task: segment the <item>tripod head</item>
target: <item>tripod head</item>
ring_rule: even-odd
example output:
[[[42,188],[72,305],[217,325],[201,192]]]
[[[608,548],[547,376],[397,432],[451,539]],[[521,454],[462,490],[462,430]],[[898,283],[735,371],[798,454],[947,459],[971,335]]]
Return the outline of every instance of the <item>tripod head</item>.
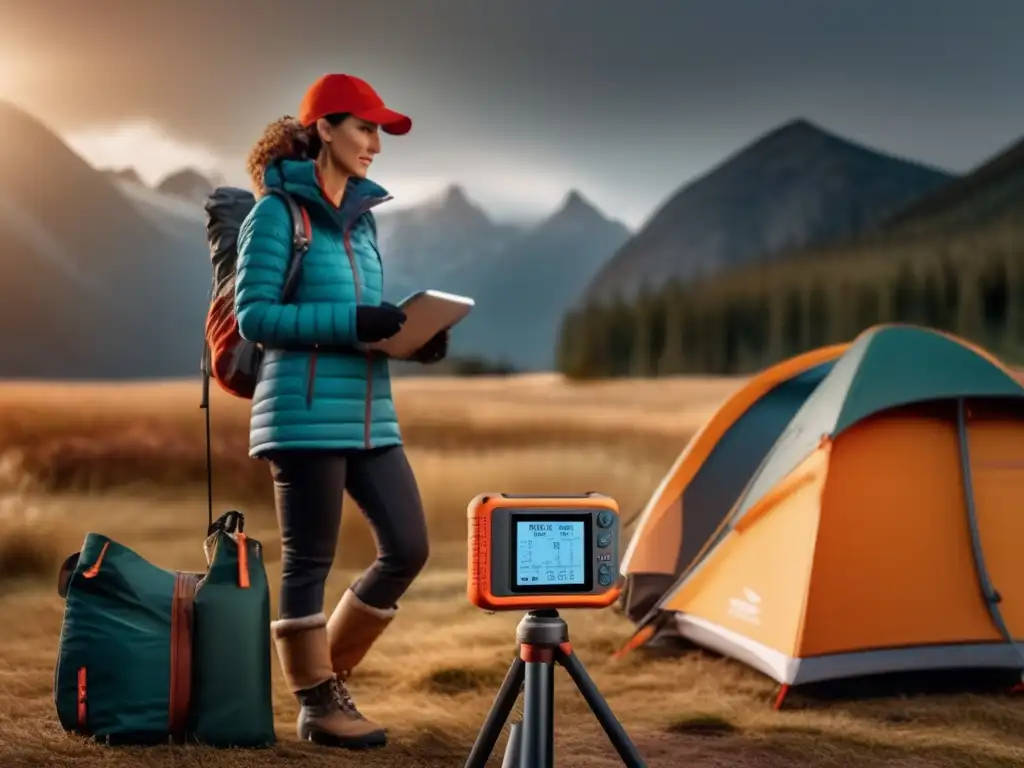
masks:
[[[469,533],[467,595],[472,604],[489,611],[560,609],[565,608],[604,608],[615,602],[621,591],[616,573],[619,548],[619,508],[613,498],[593,492],[579,495],[541,496],[494,493],[481,494],[471,501],[467,510]]]

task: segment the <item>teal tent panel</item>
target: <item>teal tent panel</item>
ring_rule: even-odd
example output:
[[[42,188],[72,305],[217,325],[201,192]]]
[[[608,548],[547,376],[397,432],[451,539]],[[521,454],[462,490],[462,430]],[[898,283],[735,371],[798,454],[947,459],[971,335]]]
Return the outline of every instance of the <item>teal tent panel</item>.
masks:
[[[876,330],[870,337],[870,344],[858,367],[834,428],[834,433],[838,433],[873,414],[899,405],[932,400],[945,400],[963,397],[1019,397],[1024,395],[1024,388],[1003,369],[955,339],[930,329],[912,326],[888,326]]]
[[[722,436],[684,491],[682,505],[684,534],[675,573],[679,574],[688,567],[731,510],[765,457],[792,419],[834,366],[834,360],[816,366],[780,383],[753,404]]]

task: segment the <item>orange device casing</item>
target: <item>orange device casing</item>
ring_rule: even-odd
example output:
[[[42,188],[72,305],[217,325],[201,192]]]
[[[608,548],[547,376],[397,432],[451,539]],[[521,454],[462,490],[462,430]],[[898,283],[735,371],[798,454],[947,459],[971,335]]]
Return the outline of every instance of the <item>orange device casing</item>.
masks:
[[[492,519],[495,509],[524,509],[543,507],[582,511],[593,510],[610,510],[619,518],[619,507],[612,497],[596,494],[573,496],[507,496],[498,492],[480,494],[470,502],[467,509],[468,527],[468,562],[467,596],[471,604],[485,610],[534,610],[546,608],[603,608],[615,603],[621,592],[620,583],[614,583],[604,592],[597,594],[528,595],[498,596],[492,592],[491,553]]]

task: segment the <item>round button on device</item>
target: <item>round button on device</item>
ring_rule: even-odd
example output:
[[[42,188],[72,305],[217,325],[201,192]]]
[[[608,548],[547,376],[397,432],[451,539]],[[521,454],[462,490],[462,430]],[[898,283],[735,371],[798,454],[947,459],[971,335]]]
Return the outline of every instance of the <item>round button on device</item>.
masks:
[[[606,528],[611,526],[614,518],[610,511],[604,510],[598,514],[597,522],[599,527]]]
[[[598,580],[601,586],[609,586],[612,582],[613,577],[611,573],[602,573],[598,575]]]
[[[609,532],[603,532],[598,535],[597,540],[597,546],[600,548],[604,548],[608,547],[611,543],[612,537]]]

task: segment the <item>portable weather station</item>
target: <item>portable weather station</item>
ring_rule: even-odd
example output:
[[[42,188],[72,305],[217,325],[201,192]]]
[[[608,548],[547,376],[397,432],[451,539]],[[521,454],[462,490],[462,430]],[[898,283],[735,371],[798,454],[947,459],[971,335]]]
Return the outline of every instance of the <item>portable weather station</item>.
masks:
[[[563,666],[628,768],[646,768],[645,763],[570,645],[568,626],[557,610],[572,608],[605,608],[619,597],[616,574],[619,539],[619,510],[612,498],[595,493],[572,496],[531,496],[493,493],[478,495],[469,505],[468,597],[475,606],[488,611],[526,610],[516,632],[518,649],[464,767],[484,768],[521,691],[523,695],[523,720],[511,726],[502,768],[554,768],[554,666]]]

